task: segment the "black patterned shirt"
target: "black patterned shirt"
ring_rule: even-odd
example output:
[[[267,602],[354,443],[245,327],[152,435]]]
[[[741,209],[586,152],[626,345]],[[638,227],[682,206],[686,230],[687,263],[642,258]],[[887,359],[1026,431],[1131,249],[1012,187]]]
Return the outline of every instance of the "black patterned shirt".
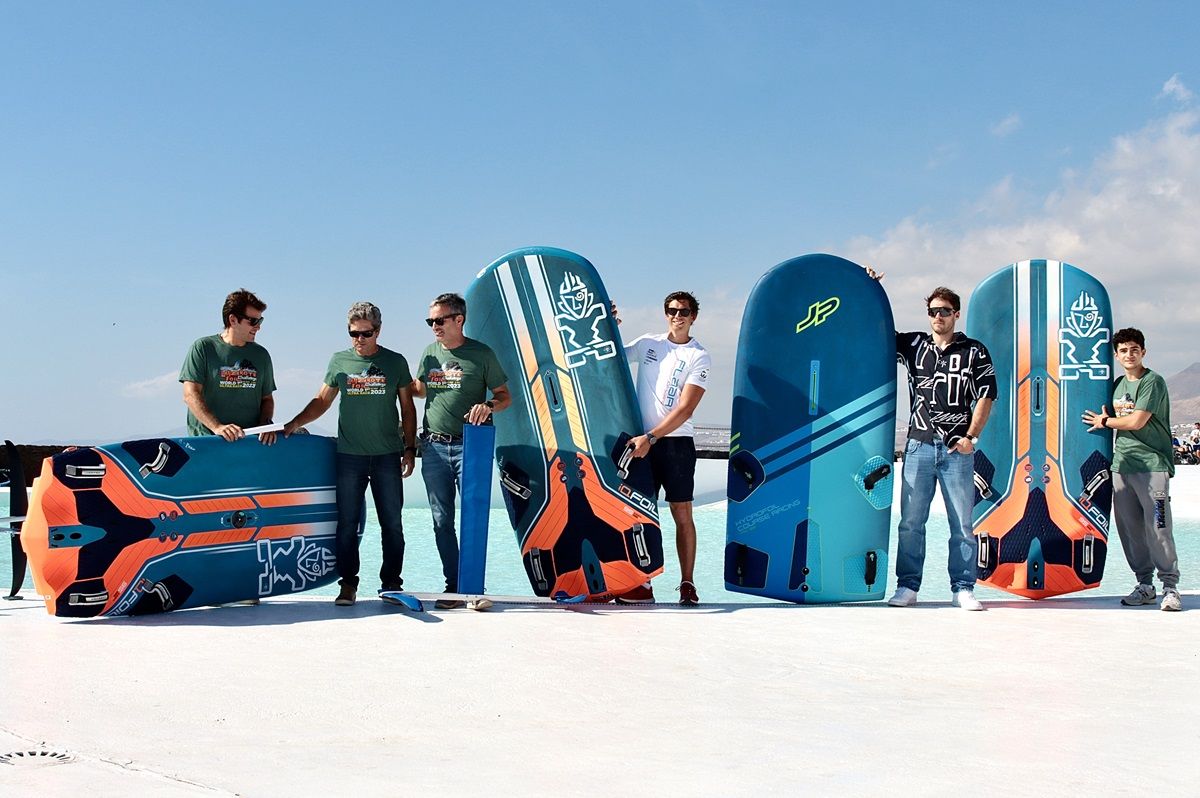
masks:
[[[939,437],[949,448],[967,434],[975,401],[982,398],[996,399],[997,389],[994,365],[985,345],[957,331],[945,349],[938,351],[931,332],[896,332],[897,359],[906,366],[909,378],[910,412],[908,438],[930,443]]]

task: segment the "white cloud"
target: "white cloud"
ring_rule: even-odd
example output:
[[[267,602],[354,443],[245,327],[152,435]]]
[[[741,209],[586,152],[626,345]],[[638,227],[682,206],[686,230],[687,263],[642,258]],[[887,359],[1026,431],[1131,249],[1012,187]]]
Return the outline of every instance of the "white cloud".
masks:
[[[989,127],[990,131],[992,135],[1000,138],[1004,138],[1015,132],[1021,127],[1022,123],[1020,115],[1014,112]]]
[[[182,391],[178,378],[179,374],[178,369],[158,376],[127,384],[120,388],[120,395],[127,398],[147,400],[160,398],[174,391]]]
[[[1152,121],[1139,130],[1114,138],[1108,149],[1086,168],[1065,174],[1056,189],[1038,202],[1013,200],[1009,178],[992,188],[962,218],[938,220],[905,217],[879,237],[863,236],[847,243],[847,256],[887,273],[886,285],[900,326],[924,327],[922,299],[934,285],[948,284],[966,295],[983,277],[1006,264],[1025,259],[1043,257],[1068,261],[1098,277],[1108,288],[1118,326],[1140,326],[1147,334],[1151,365],[1169,375],[1198,359],[1193,341],[1200,311],[1196,288],[1200,254],[1200,113],[1184,110]],[[978,209],[995,200],[997,212],[980,217]]]
[[[1165,82],[1158,96],[1161,99],[1168,98],[1187,105],[1194,97],[1193,93],[1184,83],[1181,78],[1179,73],[1175,73]]]

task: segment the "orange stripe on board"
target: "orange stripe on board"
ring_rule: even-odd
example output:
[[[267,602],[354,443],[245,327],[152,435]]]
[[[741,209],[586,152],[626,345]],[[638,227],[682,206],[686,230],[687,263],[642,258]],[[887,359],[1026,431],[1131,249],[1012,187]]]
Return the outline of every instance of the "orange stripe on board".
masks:
[[[308,491],[265,494],[255,494],[253,498],[262,508],[272,508],[288,506],[295,506],[332,503],[334,490]]]
[[[560,394],[563,398],[563,402],[566,412],[573,442],[578,449],[585,450],[589,447],[584,434],[580,411],[573,384],[569,375],[561,371],[556,374],[560,388]]]
[[[185,501],[181,504],[186,512],[196,514],[255,509],[255,504],[248,496],[233,496],[229,497]]]
[[[1028,498],[1028,486],[1020,483],[1031,473],[1025,470],[1028,459],[1021,459],[1016,465],[1013,477],[1014,483],[1009,495],[986,516],[977,523],[974,530],[977,535],[985,534],[994,538],[1003,538],[1024,516]]]
[[[1030,425],[1031,421],[1030,416],[1031,409],[1030,404],[1031,385],[1029,381],[1025,380],[1018,386],[1015,423],[1016,443],[1016,457],[1020,459],[1026,457],[1029,451],[1031,435]]]
[[[162,540],[158,538],[152,538],[125,547],[106,571],[103,581],[109,594],[109,600],[100,613],[108,612],[121,597],[123,584],[125,591],[129,589],[132,579],[145,565],[147,561],[157,556],[171,552],[180,546],[180,541]]]
[[[519,344],[522,358],[527,376],[527,380],[531,382],[535,380],[537,376],[538,366],[536,355],[528,329],[523,326],[519,334]],[[516,313],[524,313],[521,308],[517,306]]]
[[[287,539],[296,536],[306,536],[316,531],[318,526],[311,524],[290,524],[286,525],[281,525],[265,526],[259,529],[257,535],[253,536],[255,540],[272,539]]]
[[[110,456],[101,449],[96,449],[106,466],[105,474],[101,481],[101,488],[105,494],[122,513],[129,516],[145,518],[155,518],[161,513],[179,512],[180,507],[175,502],[150,498],[133,482]]]
[[[1045,445],[1048,456],[1056,461],[1059,457],[1060,431],[1061,418],[1059,412],[1060,386],[1056,379],[1046,379],[1045,427]]]
[[[206,546],[249,541],[254,537],[254,529],[241,528],[243,529],[226,529],[203,532],[196,532],[186,535],[183,545],[184,549]]]
[[[560,537],[567,521],[568,513],[568,502],[565,484],[561,481],[556,465],[552,462],[547,479],[547,505],[533,525],[521,553],[526,554],[534,548],[543,549],[552,549]]]
[[[538,380],[530,384],[530,394],[534,401],[536,419],[543,436],[543,445],[546,452],[546,459],[549,463],[558,451],[557,442],[548,401],[542,381]]]
[[[1096,527],[1090,517],[1080,511],[1074,501],[1075,497],[1068,496],[1063,489],[1063,477],[1057,463],[1050,463],[1050,470],[1047,474],[1051,481],[1044,486],[1047,503],[1051,519],[1066,536],[1073,540],[1081,540],[1089,534],[1105,542],[1108,537]]]

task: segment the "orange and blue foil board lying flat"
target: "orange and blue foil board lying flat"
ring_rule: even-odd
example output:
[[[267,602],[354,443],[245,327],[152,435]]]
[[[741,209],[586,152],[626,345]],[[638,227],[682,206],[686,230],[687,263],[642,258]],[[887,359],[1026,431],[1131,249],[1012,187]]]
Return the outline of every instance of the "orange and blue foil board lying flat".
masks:
[[[889,302],[881,286],[858,265],[835,256],[818,254],[794,258],[775,267],[759,280],[748,299],[739,334],[731,426],[725,566],[725,589],[800,603],[823,603],[881,599],[887,582],[896,395],[895,331]]]
[[[1107,291],[1093,276],[1068,264],[1050,260],[1032,260],[1011,264],[985,279],[972,293],[967,316],[967,334],[985,343],[994,361],[999,393],[975,454],[976,500],[974,530],[979,540],[979,576],[982,583],[1027,598],[1040,599],[1096,587],[1100,584],[1106,558],[1111,498],[1112,433],[1091,431],[1081,422],[1082,412],[1110,404],[1113,373],[1111,344],[1112,316]]]
[[[335,442],[329,438],[296,434],[266,447],[251,437],[231,443],[215,436],[135,441],[74,449],[46,459],[34,487],[29,515],[20,535],[37,590],[52,615],[75,617],[136,615],[292,593],[326,585],[335,580]]]
[[[557,248],[535,247],[510,252],[482,270],[468,291],[467,335],[492,347],[503,367],[513,399],[513,406],[495,416],[497,461],[505,500],[531,586],[537,596],[569,595],[601,599],[626,593],[662,572],[663,554],[657,507],[647,462],[622,458],[629,438],[642,432],[641,417],[617,325],[610,312],[610,300],[594,267],[581,256]]]

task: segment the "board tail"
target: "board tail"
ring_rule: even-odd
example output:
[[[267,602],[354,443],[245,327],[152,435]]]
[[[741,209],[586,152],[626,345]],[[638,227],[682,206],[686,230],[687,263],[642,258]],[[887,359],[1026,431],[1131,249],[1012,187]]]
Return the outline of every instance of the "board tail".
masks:
[[[20,517],[27,515],[29,503],[27,485],[19,453],[16,446],[10,440],[5,440],[4,444],[9,464],[10,504],[9,515]],[[19,594],[24,581],[27,567],[27,557],[22,547],[19,534],[12,534],[10,538],[11,544],[12,574],[11,590],[4,600],[18,600],[22,598]],[[14,533],[20,533],[22,522],[14,522],[12,526]]]

